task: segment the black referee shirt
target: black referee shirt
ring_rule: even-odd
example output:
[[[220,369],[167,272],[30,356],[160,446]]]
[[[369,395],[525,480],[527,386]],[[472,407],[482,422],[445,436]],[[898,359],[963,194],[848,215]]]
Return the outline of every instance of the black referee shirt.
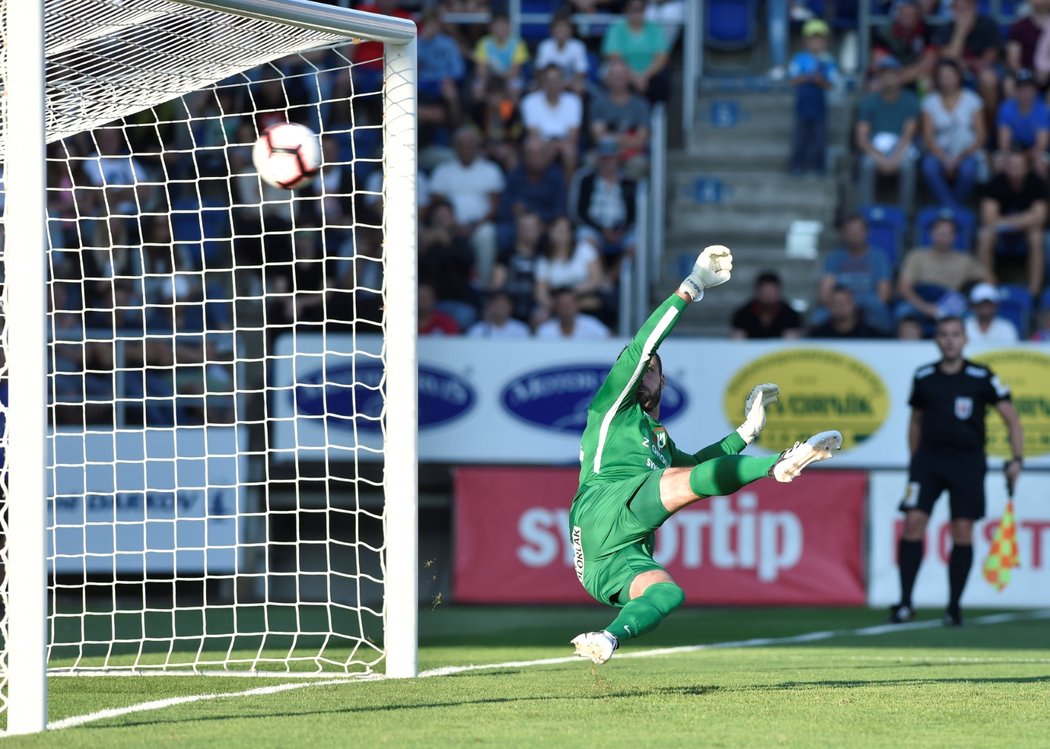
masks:
[[[915,372],[909,406],[922,412],[919,450],[984,452],[986,407],[1010,398],[1010,392],[987,367],[964,360],[962,369],[955,375],[944,374],[935,363],[921,367]]]

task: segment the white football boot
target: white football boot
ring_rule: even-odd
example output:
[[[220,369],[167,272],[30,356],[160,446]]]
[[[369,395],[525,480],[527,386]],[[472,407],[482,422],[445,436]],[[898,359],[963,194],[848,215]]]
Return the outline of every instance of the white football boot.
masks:
[[[841,448],[842,440],[841,433],[835,430],[831,430],[816,434],[804,442],[798,442],[791,448],[784,451],[768,473],[779,482],[790,482],[800,474],[804,468],[814,462],[828,459],[832,457],[833,451]]]
[[[575,647],[575,656],[588,659],[595,664],[602,664],[609,660],[618,647],[618,642],[616,637],[605,631],[582,633],[570,641]]]

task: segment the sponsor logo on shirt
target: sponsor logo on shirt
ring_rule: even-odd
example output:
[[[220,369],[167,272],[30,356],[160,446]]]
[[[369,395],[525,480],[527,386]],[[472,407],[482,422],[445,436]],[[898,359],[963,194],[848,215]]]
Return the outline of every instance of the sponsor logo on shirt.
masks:
[[[569,434],[581,434],[586,426],[588,406],[609,371],[609,365],[580,364],[563,366],[528,372],[510,381],[501,392],[500,400],[505,408],[517,418],[530,424]],[[660,411],[661,421],[671,421],[687,405],[685,391],[667,376],[667,383],[663,392]]]
[[[582,529],[578,526],[573,526],[571,536],[571,540],[573,551],[573,565],[577,576],[582,585],[584,579],[584,568],[585,564],[582,546]]]
[[[376,360],[327,368],[321,367],[299,378],[292,394],[294,408],[300,416],[323,417],[330,428],[376,432],[381,430],[381,419],[384,400],[383,387],[384,365]],[[468,381],[457,375],[434,367],[420,365],[418,371],[419,413],[419,425],[421,429],[442,425],[461,417],[472,408],[476,400],[475,390]]]

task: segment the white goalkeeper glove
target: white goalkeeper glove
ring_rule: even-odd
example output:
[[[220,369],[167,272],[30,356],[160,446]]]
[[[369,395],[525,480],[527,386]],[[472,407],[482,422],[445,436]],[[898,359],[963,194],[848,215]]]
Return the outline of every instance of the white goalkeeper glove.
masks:
[[[729,280],[732,268],[732,253],[727,247],[720,245],[713,245],[705,248],[699,255],[690,273],[680,286],[678,290],[689,296],[693,302],[700,301],[703,297],[704,289],[719,285]]]
[[[745,421],[735,430],[747,445],[754,441],[764,427],[766,418],[765,407],[777,401],[779,393],[779,389],[777,385],[770,383],[766,383],[754,387],[747,398],[745,404]]]

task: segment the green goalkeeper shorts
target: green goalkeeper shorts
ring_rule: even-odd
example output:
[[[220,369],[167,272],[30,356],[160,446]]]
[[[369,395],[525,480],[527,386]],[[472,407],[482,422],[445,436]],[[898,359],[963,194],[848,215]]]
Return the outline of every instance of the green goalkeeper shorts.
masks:
[[[663,471],[650,471],[644,475],[609,483],[591,483],[580,487],[570,510],[570,537],[574,552],[574,568],[581,583],[590,595],[603,604],[623,607],[628,601],[629,585],[639,573],[664,569],[652,557],[655,527],[646,526],[631,510],[630,504],[660,502],[659,484]]]

